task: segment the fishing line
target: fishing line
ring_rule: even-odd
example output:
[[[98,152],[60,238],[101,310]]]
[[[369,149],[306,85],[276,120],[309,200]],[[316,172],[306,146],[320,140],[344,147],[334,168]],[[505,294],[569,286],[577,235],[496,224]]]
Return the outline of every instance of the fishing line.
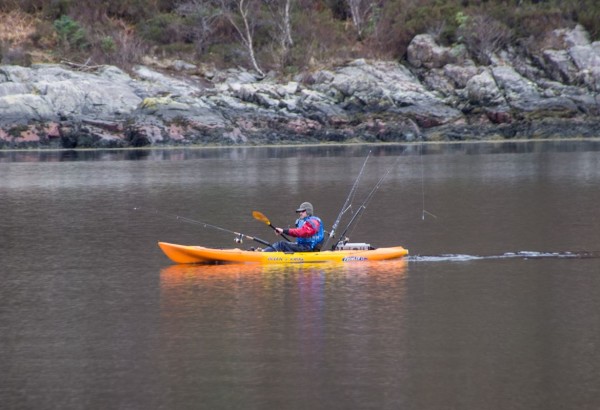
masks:
[[[419,155],[421,175],[422,213],[422,220],[425,221],[425,215],[427,214],[437,219],[437,216],[425,210],[425,181],[424,183],[425,175],[425,171],[424,166],[423,155],[424,137],[419,128],[417,124],[411,119],[408,120],[411,124],[420,141],[419,148]]]
[[[220,231],[236,235],[235,240],[236,243],[243,243],[243,238],[250,239],[268,246],[270,243],[262,239],[244,234],[202,221],[192,219],[178,215],[157,210],[158,209],[143,209],[140,207],[134,207],[133,210],[136,211],[142,211],[151,212],[158,215],[166,217],[174,218],[175,220],[192,224],[201,226],[205,228],[211,228]]]

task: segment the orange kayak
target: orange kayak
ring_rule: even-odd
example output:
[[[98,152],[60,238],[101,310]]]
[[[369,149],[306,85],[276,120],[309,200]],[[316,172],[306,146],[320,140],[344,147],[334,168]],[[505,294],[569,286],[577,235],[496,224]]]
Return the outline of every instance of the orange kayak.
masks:
[[[372,249],[347,249],[331,251],[286,253],[282,252],[265,252],[236,249],[217,249],[198,246],[190,246],[159,242],[158,245],[168,258],[177,263],[203,263],[207,264],[214,263],[259,263],[263,264],[276,263],[306,263],[339,262],[378,261],[402,258],[408,254],[408,250],[400,246]]]

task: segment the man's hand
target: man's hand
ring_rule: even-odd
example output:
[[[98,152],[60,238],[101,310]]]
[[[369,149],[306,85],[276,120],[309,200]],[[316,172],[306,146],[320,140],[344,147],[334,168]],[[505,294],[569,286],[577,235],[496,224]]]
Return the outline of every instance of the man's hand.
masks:
[[[276,227],[275,230],[276,235],[281,235],[283,233],[283,229],[282,228]]]

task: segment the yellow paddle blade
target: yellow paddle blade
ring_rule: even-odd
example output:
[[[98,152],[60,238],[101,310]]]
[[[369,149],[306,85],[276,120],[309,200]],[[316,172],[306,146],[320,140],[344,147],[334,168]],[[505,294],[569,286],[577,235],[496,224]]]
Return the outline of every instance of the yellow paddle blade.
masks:
[[[254,218],[260,221],[266,223],[264,224],[270,225],[270,222],[268,218],[262,213],[258,211],[253,211],[252,214]]]

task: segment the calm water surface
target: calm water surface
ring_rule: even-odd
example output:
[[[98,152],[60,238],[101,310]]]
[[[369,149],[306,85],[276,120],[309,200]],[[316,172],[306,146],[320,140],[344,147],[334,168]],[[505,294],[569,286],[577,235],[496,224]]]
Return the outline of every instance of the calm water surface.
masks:
[[[228,149],[86,152],[0,152],[0,400],[3,409],[490,409],[598,409],[600,405],[600,142],[579,142]],[[351,235],[351,240],[376,246],[403,245],[412,252],[408,260],[367,264],[270,266],[174,266],[158,249],[156,241],[234,247],[233,234],[176,220],[177,215],[274,241],[273,231],[250,215],[259,209],[277,226],[292,224],[298,204],[308,200],[330,228],[371,149],[371,155],[354,202],[356,208],[390,166],[395,165]]]

